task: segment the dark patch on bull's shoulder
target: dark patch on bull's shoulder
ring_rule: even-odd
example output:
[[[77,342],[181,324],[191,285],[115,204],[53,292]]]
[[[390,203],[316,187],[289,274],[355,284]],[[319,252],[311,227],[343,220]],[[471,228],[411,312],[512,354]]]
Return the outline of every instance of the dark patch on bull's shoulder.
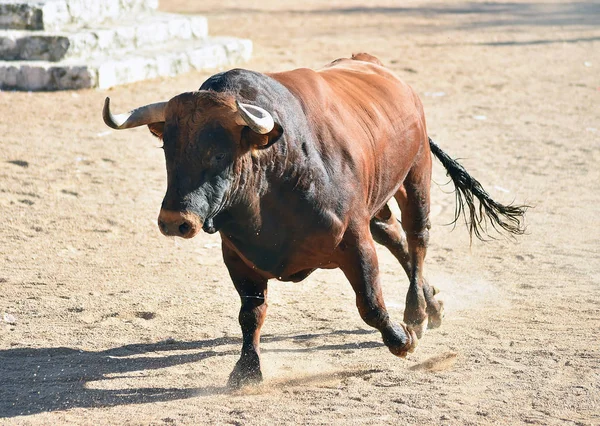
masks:
[[[244,93],[246,99],[255,99],[257,92],[257,88],[255,82],[260,73],[255,72],[238,68],[224,72],[218,73],[210,77],[201,85],[200,90],[207,90],[217,92]]]
[[[288,104],[291,94],[286,88],[277,81],[267,75],[257,72],[238,68],[216,74],[207,79],[200,88],[201,91],[227,92],[235,96],[238,100],[249,101],[266,109],[272,112],[276,107]]]

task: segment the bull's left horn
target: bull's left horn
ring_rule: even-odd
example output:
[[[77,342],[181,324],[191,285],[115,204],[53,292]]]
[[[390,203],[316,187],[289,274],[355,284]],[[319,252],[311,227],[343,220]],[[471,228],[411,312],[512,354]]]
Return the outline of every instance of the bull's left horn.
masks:
[[[272,131],[274,127],[274,120],[271,114],[264,109],[260,107],[248,104],[239,103],[236,99],[236,103],[240,115],[243,120],[243,124],[249,126],[254,131],[260,134],[266,134]]]
[[[105,124],[114,129],[126,129],[140,126],[152,123],[161,122],[165,122],[165,109],[167,102],[160,102],[143,106],[135,109],[127,113],[113,115],[110,110],[110,98],[107,97],[104,104],[103,111],[103,117]]]

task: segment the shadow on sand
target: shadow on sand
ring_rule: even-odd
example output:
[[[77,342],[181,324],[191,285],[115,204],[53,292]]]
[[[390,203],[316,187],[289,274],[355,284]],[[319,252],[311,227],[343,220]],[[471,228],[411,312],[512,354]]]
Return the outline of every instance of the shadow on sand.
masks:
[[[482,3],[468,1],[459,3],[450,3],[438,2],[425,5],[405,6],[388,6],[330,7],[326,6],[305,10],[289,10],[267,11],[261,8],[239,8],[233,9],[223,8],[218,10],[217,14],[231,13],[248,15],[255,13],[317,15],[345,15],[350,14],[383,15],[402,15],[415,17],[446,18],[447,27],[456,29],[471,30],[475,28],[488,28],[513,26],[559,26],[563,27],[572,26],[598,26],[600,14],[600,4],[596,2],[589,2],[581,1],[558,3],[548,2],[521,2],[517,3],[489,1]],[[437,25],[432,30],[439,31],[441,26]],[[216,11],[206,10],[207,14]],[[461,21],[462,17],[469,18]]]
[[[233,355],[237,358],[242,340],[238,338],[216,338],[198,341],[177,341],[171,340],[148,344],[132,344],[101,351],[86,351],[67,347],[44,348],[19,348],[0,350],[0,419],[79,407],[105,407],[181,399],[231,392],[226,386],[213,386],[197,388],[167,388],[95,389],[86,387],[88,382],[125,377],[130,373],[161,369],[193,362],[200,362],[209,358]],[[269,349],[273,352],[303,352],[310,351],[356,349],[383,345],[372,341],[335,345],[317,345],[307,348],[302,346],[302,342],[312,341],[330,335],[370,335],[377,332],[369,330],[341,330],[326,333],[285,336],[264,335],[261,341],[265,343],[287,340],[301,345],[296,349]],[[235,346],[235,348],[223,348],[223,346]],[[262,350],[268,352],[268,347]]]

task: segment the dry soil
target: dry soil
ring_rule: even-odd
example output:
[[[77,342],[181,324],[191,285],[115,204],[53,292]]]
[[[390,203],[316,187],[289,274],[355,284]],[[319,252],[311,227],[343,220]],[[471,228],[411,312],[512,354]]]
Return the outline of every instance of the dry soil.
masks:
[[[103,125],[100,112],[107,94],[119,111],[198,88],[210,73],[195,73],[100,91],[0,94],[0,424],[91,424],[95,425],[146,424],[487,424],[600,425],[600,76],[600,6],[597,2],[509,1],[272,1],[258,2],[163,0],[163,10],[208,15],[212,33],[248,37],[254,41],[254,57],[245,67],[263,72],[321,65],[362,50],[375,55],[415,88],[425,103],[430,136],[461,163],[501,202],[530,203],[527,234],[517,239],[470,243],[464,225],[452,230],[454,198],[441,165],[435,164],[432,198],[432,232],[425,272],[447,306],[443,327],[425,334],[416,352],[405,359],[394,358],[358,316],[351,288],[340,271],[318,271],[300,284],[273,282],[262,346],[265,384],[233,392],[224,386],[239,353],[238,299],[221,259],[218,235],[203,234],[188,242],[161,236],[155,222],[167,182],[162,151],[146,129],[116,132]],[[407,281],[395,259],[381,247],[380,256],[385,296],[391,315],[401,320]]]

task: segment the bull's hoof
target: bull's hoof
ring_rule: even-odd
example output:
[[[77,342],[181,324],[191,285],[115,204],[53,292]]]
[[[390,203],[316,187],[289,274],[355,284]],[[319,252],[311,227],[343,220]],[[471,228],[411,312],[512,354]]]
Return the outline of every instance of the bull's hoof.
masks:
[[[417,338],[417,339],[421,339],[423,336],[425,332],[428,327],[428,318],[427,316],[421,321],[416,323],[414,322],[407,322],[407,327],[410,331],[414,332]]]
[[[228,387],[235,389],[248,385],[254,385],[262,382],[263,378],[260,366],[260,362],[258,354],[254,353],[255,354],[246,354],[242,356],[229,376]]]
[[[255,385],[261,383],[263,379],[262,374],[260,370],[249,372],[243,372],[235,368],[229,376],[228,387],[234,389],[238,389],[244,386],[251,385]]]
[[[418,339],[415,332],[403,324],[393,324],[382,332],[382,335],[384,343],[388,348],[392,354],[402,358],[406,357],[408,353],[413,353],[418,344]]]
[[[428,322],[428,315],[425,309],[411,309],[407,307],[404,313],[404,321],[408,328],[414,332],[418,339],[422,338],[427,328]]]
[[[444,315],[444,309],[442,301],[437,301],[438,306],[433,309],[428,305],[428,323],[427,328],[432,329],[437,328],[441,326]]]

